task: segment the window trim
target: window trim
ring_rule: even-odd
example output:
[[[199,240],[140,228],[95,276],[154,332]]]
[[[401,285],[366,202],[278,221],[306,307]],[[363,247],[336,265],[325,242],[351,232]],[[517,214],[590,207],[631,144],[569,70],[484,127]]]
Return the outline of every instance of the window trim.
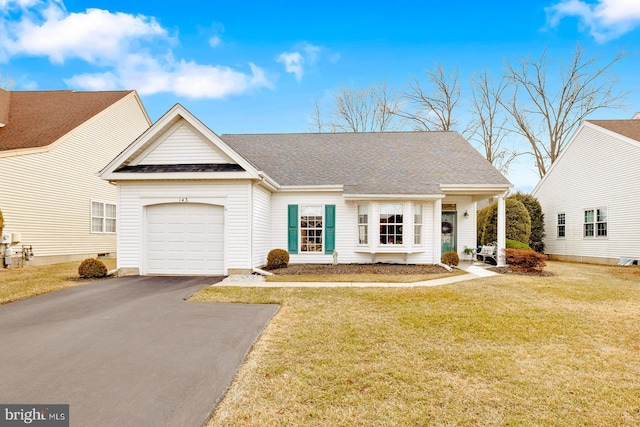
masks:
[[[94,200],[92,199],[90,203],[90,234],[117,234],[117,204],[100,200]],[[102,205],[102,215],[100,216],[94,215],[94,203]],[[101,226],[99,231],[94,230],[94,219],[101,219]],[[113,220],[113,231],[107,231],[107,220]],[[113,206],[114,216],[107,216],[107,206]]]
[[[358,240],[357,245],[363,247],[369,246],[370,242],[370,229],[371,205],[368,203],[358,203],[357,206],[357,238]],[[361,217],[366,216],[366,221],[361,222]],[[365,213],[361,213],[361,208],[367,209]],[[361,227],[364,231],[364,233],[361,233]],[[362,236],[364,236],[364,241],[362,241]]]
[[[556,216],[556,238],[559,239],[565,239],[566,237],[566,213],[564,212],[558,212]],[[562,219],[563,221],[564,222],[560,223],[560,215],[562,215]],[[561,237],[560,233],[560,227],[562,227],[562,232],[563,232]]]
[[[392,247],[406,247],[405,230],[405,203],[380,203],[377,216],[378,220],[378,246],[389,248]],[[382,211],[384,206],[400,207],[401,213],[383,214]],[[382,215],[392,215],[396,221],[398,215],[401,215],[401,222],[390,222],[382,223]],[[387,233],[383,234],[382,229],[385,225],[387,228]],[[383,236],[386,235],[387,242],[382,242]],[[392,227],[394,233],[389,233],[389,227]],[[400,243],[397,243],[397,236],[400,236]],[[393,243],[388,243],[389,239],[393,239]]]
[[[309,204],[299,204],[298,221],[298,234],[299,238],[298,249],[298,254],[324,254],[325,252],[326,235],[325,228],[326,215],[325,210],[325,204],[319,204],[311,203]],[[320,250],[308,251],[310,250],[303,250],[304,242],[305,238],[310,236],[303,236],[303,231],[313,229],[308,227],[303,228],[302,225],[303,209],[312,207],[319,208],[321,221],[321,226],[313,228],[314,231],[320,230]],[[309,244],[307,241],[307,247]]]
[[[583,218],[582,233],[584,239],[608,239],[608,220],[609,216],[608,211],[608,207],[600,206],[601,207],[586,208],[582,210]],[[592,221],[587,222],[587,212],[592,212]],[[590,225],[592,235],[587,235],[587,226]],[[600,218],[601,211],[605,213],[604,221],[599,220]],[[601,234],[601,230],[600,225],[604,224],[604,234]]]

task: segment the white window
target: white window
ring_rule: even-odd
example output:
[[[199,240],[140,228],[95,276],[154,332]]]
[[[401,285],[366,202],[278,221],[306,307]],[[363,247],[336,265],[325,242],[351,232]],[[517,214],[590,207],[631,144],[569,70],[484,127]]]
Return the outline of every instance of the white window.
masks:
[[[382,204],[380,207],[380,244],[397,245],[401,245],[403,242],[403,204]]]
[[[302,205],[300,208],[300,234],[301,240],[300,251],[304,253],[313,252],[323,252],[323,205]]]
[[[422,205],[415,205],[414,208],[414,245],[418,245],[422,244],[422,226],[423,222],[422,209]]]
[[[368,223],[369,217],[368,210],[369,212],[369,206],[365,204],[360,204],[362,205],[358,205],[358,244],[363,245],[367,245],[369,242],[368,236],[369,232],[369,227]]]
[[[597,209],[589,209],[584,211],[584,237],[607,237],[607,226],[608,216],[606,208],[601,208]]]
[[[565,213],[559,213],[557,216],[557,236],[558,238],[562,238],[566,237],[566,217]]]
[[[102,202],[91,201],[91,232],[96,233],[116,233],[116,205]]]

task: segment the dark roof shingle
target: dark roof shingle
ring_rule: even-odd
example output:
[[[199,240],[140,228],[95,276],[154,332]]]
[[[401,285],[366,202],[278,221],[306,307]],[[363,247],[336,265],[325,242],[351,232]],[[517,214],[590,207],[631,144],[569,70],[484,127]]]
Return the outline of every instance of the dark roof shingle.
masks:
[[[381,133],[327,133],[222,135],[221,139],[237,152],[281,185],[343,185],[346,194],[441,194],[440,185],[452,184],[481,185],[510,185],[509,181],[488,162],[463,138],[456,132],[385,132]]]
[[[6,126],[0,128],[0,151],[30,148],[44,147],[54,142],[64,135],[132,92],[126,91],[79,92],[73,91],[13,91],[9,93],[8,117]]]

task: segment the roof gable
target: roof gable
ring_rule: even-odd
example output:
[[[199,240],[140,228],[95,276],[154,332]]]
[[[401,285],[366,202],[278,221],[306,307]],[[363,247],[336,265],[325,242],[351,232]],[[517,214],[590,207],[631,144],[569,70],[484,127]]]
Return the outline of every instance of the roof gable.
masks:
[[[249,162],[229,147],[221,139],[181,105],[176,104],[102,170],[99,175],[104,179],[113,180],[138,179],[161,179],[161,174],[173,173],[172,177],[182,179],[204,178],[203,173],[213,173],[212,177],[241,178],[252,178],[257,179],[262,177]]]
[[[0,95],[0,122],[2,122],[2,113],[8,111],[5,122],[6,126],[0,128],[0,152],[4,151],[45,147],[52,144],[93,117],[133,92],[126,91],[83,92],[69,91],[4,91],[10,96]]]
[[[226,155],[214,144],[203,135],[196,131],[186,120],[183,119],[178,122],[136,159],[130,163],[140,165],[197,164],[223,164],[236,163]]]
[[[456,132],[384,132],[380,133],[354,133],[222,135],[222,140],[282,186],[343,185],[345,194],[382,194],[415,195],[442,194],[442,186],[465,186],[469,188],[483,186],[498,186],[507,188],[512,185],[463,138]]]

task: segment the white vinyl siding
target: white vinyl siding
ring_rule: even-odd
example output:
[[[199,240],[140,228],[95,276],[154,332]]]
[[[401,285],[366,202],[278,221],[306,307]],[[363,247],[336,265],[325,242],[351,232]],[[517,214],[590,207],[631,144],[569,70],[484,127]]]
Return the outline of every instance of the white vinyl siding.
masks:
[[[271,207],[271,193],[267,190],[260,186],[254,184],[253,189],[253,259],[252,263],[254,267],[264,266],[266,263],[267,255],[270,250],[276,248],[271,246],[271,217],[270,213]]]
[[[137,163],[141,165],[176,164],[226,164],[232,162],[185,121],[181,120],[154,144],[141,155]]]
[[[32,245],[36,257],[86,255],[116,252],[116,235],[111,233],[91,233],[91,199],[116,204],[117,187],[99,178],[97,173],[150,126],[133,92],[72,132],[66,140],[47,152],[9,157],[0,157],[0,170],[2,174],[2,191],[0,195],[0,205],[5,219],[5,231],[22,233],[22,244]]]
[[[145,229],[144,218],[145,206],[167,203],[174,203],[185,200],[189,203],[199,203],[223,206],[225,211],[225,263],[224,274],[230,269],[252,269],[250,254],[251,250],[250,232],[251,226],[250,214],[251,186],[250,181],[231,181],[213,182],[202,181],[126,182],[120,182],[120,191],[118,225],[118,268],[139,268],[141,274],[146,274],[144,255],[146,250],[143,246]]]
[[[325,192],[304,193],[300,192],[292,192],[290,193],[273,193],[271,203],[272,233],[271,241],[273,247],[287,248],[288,228],[288,205],[295,204],[299,206],[308,205],[336,205],[335,250],[338,254],[338,263],[394,262],[401,263],[434,263],[432,246],[421,248],[419,252],[407,253],[373,253],[367,248],[363,249],[359,243],[358,206],[367,203],[353,202],[345,202],[341,193]],[[332,254],[316,253],[306,253],[302,254],[290,254],[290,263],[330,263],[334,260]],[[433,202],[425,202],[423,214],[425,224],[433,222]],[[432,238],[432,231],[428,230],[424,235],[426,240],[430,242]],[[376,220],[376,225],[370,225],[370,231],[377,227]],[[370,209],[369,216],[373,215]],[[376,239],[379,233],[376,231]],[[374,238],[369,236],[370,241]]]
[[[534,196],[538,198],[545,216],[545,227],[548,236],[545,240],[545,252],[552,255],[570,256],[577,260],[595,258],[608,259],[614,262],[621,257],[640,258],[640,230],[637,219],[637,212],[640,208],[640,199],[635,189],[640,188],[640,175],[637,171],[640,163],[640,142],[635,142],[587,123],[581,127],[561,156],[538,187]],[[594,210],[594,219],[598,220],[596,210],[601,207],[607,207],[606,236],[597,237],[597,227],[592,238],[584,238],[584,210]],[[548,238],[555,226],[557,212],[564,212],[566,216],[566,237],[562,239]]]

